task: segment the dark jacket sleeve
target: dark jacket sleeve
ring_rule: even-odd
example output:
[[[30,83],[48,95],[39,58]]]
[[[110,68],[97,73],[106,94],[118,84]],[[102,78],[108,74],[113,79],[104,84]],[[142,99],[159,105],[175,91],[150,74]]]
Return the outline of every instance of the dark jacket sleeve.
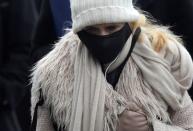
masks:
[[[52,16],[51,9],[49,4],[49,0],[44,0],[42,4],[43,4],[41,9],[40,16],[37,23],[33,36],[31,46],[31,64],[33,64],[43,57],[46,54],[50,51],[52,46],[54,42],[57,38],[56,39],[56,34],[54,28],[54,24]]]

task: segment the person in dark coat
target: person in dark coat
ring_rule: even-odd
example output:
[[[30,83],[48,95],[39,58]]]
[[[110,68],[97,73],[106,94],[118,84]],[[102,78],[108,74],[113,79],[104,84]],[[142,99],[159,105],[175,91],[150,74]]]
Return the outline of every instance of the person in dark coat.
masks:
[[[24,110],[24,106],[27,106],[23,99],[27,91],[28,77],[29,63],[28,65],[31,35],[35,22],[37,18],[37,13],[32,2],[33,1],[20,0],[14,1],[16,0],[0,0],[0,131],[17,131],[26,130],[27,123],[29,127],[30,120],[24,116],[27,114],[26,107]]]
[[[148,12],[161,24],[171,26],[171,30],[173,30],[177,35],[182,36],[183,39],[186,47],[193,59],[193,37],[192,39],[193,33],[193,1],[191,0],[147,0],[134,0],[134,3],[136,3],[136,6]],[[193,87],[189,91],[191,96],[193,99]]]

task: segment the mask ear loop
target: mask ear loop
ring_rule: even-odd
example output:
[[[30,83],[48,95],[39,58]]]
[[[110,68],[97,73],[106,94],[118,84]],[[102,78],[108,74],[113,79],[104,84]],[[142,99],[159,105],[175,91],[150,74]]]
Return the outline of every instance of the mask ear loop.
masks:
[[[114,64],[118,58],[120,54],[120,52],[115,59],[108,65],[105,71],[105,79],[107,79],[107,73],[112,64]]]
[[[107,73],[112,64],[114,64],[119,57],[121,52],[119,52],[119,53],[115,59],[108,65],[105,71],[105,79],[107,82]],[[133,37],[133,31],[131,29],[130,24],[128,24],[130,29],[132,33],[131,33]],[[108,87],[111,88],[109,85],[108,83]]]
[[[105,80],[107,81],[107,73],[112,64],[114,64],[118,58],[120,54],[120,52],[117,57],[109,64],[105,71]],[[108,85],[108,81],[107,84],[110,89],[111,88],[110,85],[109,83]]]

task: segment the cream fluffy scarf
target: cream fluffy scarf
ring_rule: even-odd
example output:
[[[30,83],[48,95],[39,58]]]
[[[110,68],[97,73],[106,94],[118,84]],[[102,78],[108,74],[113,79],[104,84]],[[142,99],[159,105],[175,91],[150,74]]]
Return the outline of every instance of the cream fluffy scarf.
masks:
[[[170,108],[176,110],[182,106],[181,101],[186,91],[191,85],[193,74],[193,67],[191,58],[183,46],[176,42],[168,43],[167,49],[163,52],[164,56],[161,56],[152,49],[150,43],[147,39],[142,43],[137,42],[131,57],[127,62],[122,72],[116,87],[117,91],[114,91],[110,84],[108,84],[102,71],[101,66],[97,61],[92,58],[87,49],[79,40],[72,41],[73,37],[77,37],[74,34],[70,33],[57,44],[55,49],[46,57],[39,62],[39,66],[46,61],[57,63],[49,65],[50,71],[58,67],[58,71],[54,71],[55,75],[52,73],[57,79],[53,78],[41,85],[34,83],[34,87],[40,86],[38,88],[47,87],[42,91],[47,95],[45,99],[47,103],[53,107],[53,118],[61,127],[64,126],[69,131],[116,131],[116,128],[118,120],[118,115],[122,113],[125,108],[130,108],[130,103],[135,103],[145,112],[149,121],[151,122],[158,117],[164,122],[170,123],[169,113],[166,111]],[[53,100],[48,96],[53,96],[59,91],[64,93],[58,97],[62,99],[59,101]],[[126,43],[127,47],[123,51],[128,51],[131,41],[131,37]],[[76,51],[76,56],[69,58],[70,54],[74,54]],[[45,81],[37,77],[35,81]],[[49,73],[47,73],[44,79],[49,78]],[[76,48],[76,50],[70,50],[70,48]],[[65,75],[63,71],[70,73]],[[63,61],[68,59],[72,62]],[[115,63],[121,59],[121,56]],[[37,75],[38,70],[34,73]],[[125,53],[121,53],[124,57]],[[53,59],[49,59],[51,55]],[[75,59],[74,64],[72,61]]]

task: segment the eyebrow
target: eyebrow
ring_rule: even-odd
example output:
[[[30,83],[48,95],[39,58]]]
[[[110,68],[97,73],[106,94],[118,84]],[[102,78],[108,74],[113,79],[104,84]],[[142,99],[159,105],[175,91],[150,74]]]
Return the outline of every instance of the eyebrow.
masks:
[[[115,26],[119,26],[121,24],[112,24],[114,23],[103,26],[105,27],[110,27]],[[88,26],[84,29],[89,29],[90,28],[95,29],[99,29],[97,27],[93,26]]]
[[[98,28],[93,26],[89,26],[84,29],[85,30],[92,29],[97,30]]]

